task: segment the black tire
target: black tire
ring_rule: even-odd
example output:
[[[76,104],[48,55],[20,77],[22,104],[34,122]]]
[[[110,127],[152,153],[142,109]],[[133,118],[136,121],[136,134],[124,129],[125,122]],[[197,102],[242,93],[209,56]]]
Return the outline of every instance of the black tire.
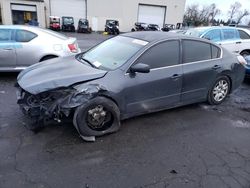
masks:
[[[216,105],[220,104],[225,100],[229,93],[231,88],[231,84],[229,78],[226,76],[222,76],[218,77],[212,86],[208,93],[208,103],[212,105]]]
[[[78,107],[75,111],[73,121],[75,127],[78,131],[81,136],[100,136],[118,131],[120,127],[120,113],[119,109],[116,104],[112,101],[104,97],[97,97]],[[90,112],[94,110],[99,108],[101,105],[106,113],[102,125],[98,127],[95,127],[89,122],[91,118],[94,119],[94,115],[90,115]]]

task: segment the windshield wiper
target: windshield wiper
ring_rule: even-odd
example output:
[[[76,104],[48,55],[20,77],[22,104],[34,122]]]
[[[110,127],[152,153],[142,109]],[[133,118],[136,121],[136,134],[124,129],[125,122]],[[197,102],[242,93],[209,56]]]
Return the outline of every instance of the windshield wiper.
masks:
[[[80,59],[86,62],[94,68],[97,68],[95,65],[88,60],[82,57]]]

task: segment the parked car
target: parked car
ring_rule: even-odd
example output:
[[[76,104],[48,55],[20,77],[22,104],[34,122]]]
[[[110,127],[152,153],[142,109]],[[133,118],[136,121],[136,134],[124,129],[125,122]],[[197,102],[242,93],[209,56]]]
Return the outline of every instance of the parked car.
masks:
[[[221,45],[230,51],[230,52],[240,54],[244,56],[250,55],[250,30],[244,28],[226,27],[220,27],[214,26],[216,27],[200,27],[187,30],[185,34],[188,35],[194,36],[207,39],[217,43]]]
[[[131,29],[132,32],[137,31],[146,31],[148,26],[148,24],[140,22],[136,22],[134,25],[135,27]]]
[[[75,32],[74,19],[73,17],[68,17],[64,16],[63,18],[62,16],[62,31],[66,31]]]
[[[105,31],[106,32],[109,34],[116,35],[118,35],[120,33],[119,28],[119,21],[115,20],[106,20]]]
[[[63,57],[75,54],[80,52],[76,38],[70,38],[56,32],[50,30],[32,26],[11,26],[5,25],[7,26],[0,26],[0,72],[19,71],[33,64],[57,57]]]
[[[50,26],[49,27],[51,30],[60,31],[60,26],[61,28],[60,23],[60,17],[55,16],[51,16],[49,17],[50,21]]]
[[[87,19],[79,19],[77,31],[79,33],[91,33],[92,31],[91,27],[89,27],[89,23]]]
[[[246,69],[246,78],[250,78],[250,56],[245,56],[246,62],[247,62]]]
[[[170,30],[174,30],[175,29],[175,25],[173,24],[164,24],[163,28],[161,30],[165,32],[169,32]]]
[[[160,31],[160,27],[156,24],[148,24],[147,30],[150,31]]]
[[[31,127],[35,129],[49,120],[62,120],[60,118],[73,116],[73,122],[75,127],[84,140],[94,140],[95,136],[100,136],[117,131],[120,127],[120,120],[139,115],[153,112],[198,102],[207,101],[213,105],[221,104],[231,92],[232,93],[243,82],[246,62],[243,57],[234,55],[221,47],[207,40],[170,33],[169,32],[137,32],[127,33],[107,40],[86,52],[73,56],[61,59],[53,59],[43,63],[34,65],[21,72],[17,78],[18,86],[18,103],[25,114],[34,120]]]

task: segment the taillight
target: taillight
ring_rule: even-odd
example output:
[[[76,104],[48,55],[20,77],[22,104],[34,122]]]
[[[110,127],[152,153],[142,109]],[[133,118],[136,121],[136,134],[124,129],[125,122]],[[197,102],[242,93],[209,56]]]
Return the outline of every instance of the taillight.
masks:
[[[74,43],[72,44],[68,44],[68,46],[69,50],[73,53],[77,53],[78,51],[77,45]]]
[[[238,54],[237,58],[240,64],[243,64],[241,65],[246,66],[247,64],[247,63],[243,56],[239,55]]]

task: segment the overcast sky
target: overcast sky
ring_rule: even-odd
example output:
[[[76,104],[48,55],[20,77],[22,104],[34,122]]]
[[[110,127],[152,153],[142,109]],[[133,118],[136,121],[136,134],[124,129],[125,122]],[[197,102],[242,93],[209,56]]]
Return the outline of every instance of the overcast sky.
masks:
[[[220,18],[224,19],[228,17],[228,10],[230,7],[230,5],[237,1],[237,0],[216,0],[218,1],[214,0],[186,0],[186,6],[191,5],[189,4],[194,4],[209,5],[213,3],[215,3],[217,6],[222,12],[220,16]],[[250,11],[250,0],[238,0],[239,3],[240,2],[242,5],[242,9],[249,9]]]

